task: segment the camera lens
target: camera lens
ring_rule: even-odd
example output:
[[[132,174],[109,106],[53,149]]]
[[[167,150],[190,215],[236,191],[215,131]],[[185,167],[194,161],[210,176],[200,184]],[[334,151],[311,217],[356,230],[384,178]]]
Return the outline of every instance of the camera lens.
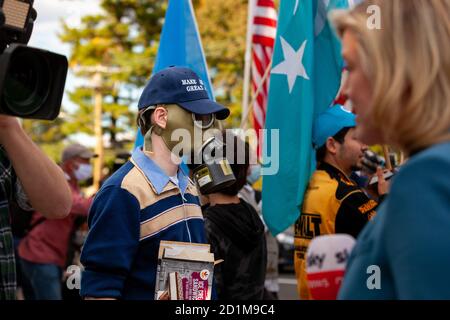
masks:
[[[17,50],[11,58],[11,64],[5,79],[4,98],[5,105],[10,111],[19,116],[25,116],[30,115],[38,111],[45,101],[49,93],[50,79],[50,67],[48,61],[44,56],[24,50]]]

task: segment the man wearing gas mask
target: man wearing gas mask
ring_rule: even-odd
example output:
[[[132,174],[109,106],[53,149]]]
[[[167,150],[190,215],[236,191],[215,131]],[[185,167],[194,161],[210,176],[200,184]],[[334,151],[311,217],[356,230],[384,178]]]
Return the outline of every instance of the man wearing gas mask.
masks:
[[[203,218],[198,197],[197,188],[180,165],[182,156],[196,155],[197,164],[193,167],[198,187],[207,192],[234,182],[234,177],[225,158],[220,156],[220,142],[211,135],[205,142],[205,131],[218,125],[217,120],[224,120],[229,114],[229,110],[210,99],[201,79],[189,68],[171,67],[154,74],[146,86],[139,100],[138,124],[144,137],[144,147],[135,149],[130,160],[105,182],[96,197],[91,208],[88,220],[90,230],[81,255],[81,261],[85,268],[82,276],[81,295],[86,298],[135,299],[154,299],[159,244],[161,240],[177,241],[197,243],[206,243]]]

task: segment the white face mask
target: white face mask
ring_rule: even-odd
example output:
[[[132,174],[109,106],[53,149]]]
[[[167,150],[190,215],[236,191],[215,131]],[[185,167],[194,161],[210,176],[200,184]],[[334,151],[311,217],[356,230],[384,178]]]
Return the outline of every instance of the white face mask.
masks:
[[[76,176],[77,181],[83,181],[88,179],[92,177],[92,165],[90,164],[79,164],[79,166],[74,172],[75,178]]]
[[[252,185],[258,181],[261,175],[261,167],[259,164],[255,164],[250,166],[250,173],[247,177],[247,182],[251,184]]]

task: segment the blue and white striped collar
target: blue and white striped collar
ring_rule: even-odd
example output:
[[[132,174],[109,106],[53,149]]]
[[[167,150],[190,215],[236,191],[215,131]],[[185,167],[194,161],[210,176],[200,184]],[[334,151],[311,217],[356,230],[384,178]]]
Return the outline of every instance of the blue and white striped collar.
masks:
[[[157,194],[160,194],[164,189],[170,181],[169,176],[149,157],[140,148],[136,148],[132,155],[132,158],[134,162],[145,175],[146,177],[153,186]],[[179,166],[177,176],[179,183],[179,187],[183,195],[185,193],[189,182],[188,174],[185,172],[181,166]]]

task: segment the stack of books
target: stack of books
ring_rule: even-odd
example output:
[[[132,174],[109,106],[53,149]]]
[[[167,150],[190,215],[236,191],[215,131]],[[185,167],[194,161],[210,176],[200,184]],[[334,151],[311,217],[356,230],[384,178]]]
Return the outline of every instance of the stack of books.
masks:
[[[160,299],[164,294],[168,295],[170,300],[210,300],[213,280],[214,265],[223,261],[214,261],[214,254],[210,252],[210,245],[167,241],[161,241],[159,251],[157,275],[155,293],[155,299]]]

